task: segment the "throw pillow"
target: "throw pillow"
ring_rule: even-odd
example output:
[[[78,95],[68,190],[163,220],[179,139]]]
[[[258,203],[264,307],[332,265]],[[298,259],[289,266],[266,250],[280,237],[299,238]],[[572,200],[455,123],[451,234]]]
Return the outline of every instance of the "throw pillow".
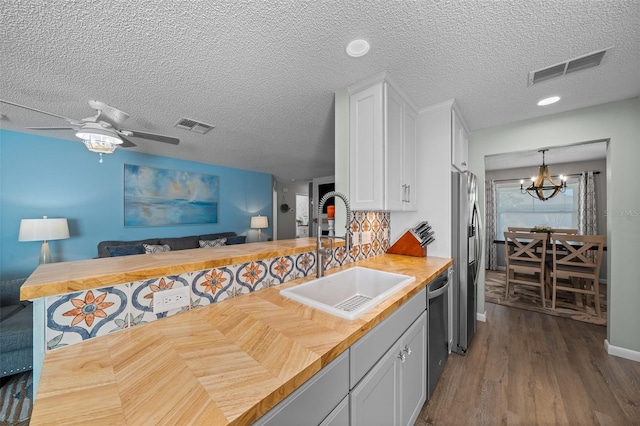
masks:
[[[226,238],[220,238],[222,239],[208,240],[199,240],[199,245],[201,248],[210,247],[216,247],[223,246],[226,244],[227,240]]]
[[[246,236],[233,236],[235,237],[231,237],[227,238],[226,244],[229,245],[240,244],[244,244],[246,239]]]
[[[124,256],[140,254],[145,254],[145,249],[143,245],[139,244],[140,245],[132,245],[110,246],[105,247],[109,253],[111,257]]]
[[[166,244],[162,245],[157,245],[143,244],[144,248],[144,252],[147,254],[154,253],[158,253],[167,252],[171,251],[171,250],[170,246]]]

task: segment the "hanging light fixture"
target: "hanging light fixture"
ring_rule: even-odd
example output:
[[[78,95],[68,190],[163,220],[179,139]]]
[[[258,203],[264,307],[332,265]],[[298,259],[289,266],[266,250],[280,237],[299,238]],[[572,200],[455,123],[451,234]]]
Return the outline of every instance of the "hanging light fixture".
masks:
[[[100,124],[94,123],[85,123],[83,127],[76,132],[76,137],[82,139],[87,149],[100,155],[99,163],[103,163],[102,154],[110,154],[114,152],[116,148],[124,142],[117,136],[117,133],[109,129],[103,128]]]
[[[545,163],[545,153],[549,149],[545,149],[537,151],[542,153],[542,157],[543,159],[542,164],[539,168],[539,172],[537,177],[531,177],[532,182],[530,186],[524,189],[523,185],[524,181],[520,180],[521,192],[523,194],[527,193],[535,198],[545,201],[555,196],[560,192],[564,192],[566,188],[566,178],[562,175],[559,176],[560,184],[557,184],[552,180],[548,170],[548,167]]]

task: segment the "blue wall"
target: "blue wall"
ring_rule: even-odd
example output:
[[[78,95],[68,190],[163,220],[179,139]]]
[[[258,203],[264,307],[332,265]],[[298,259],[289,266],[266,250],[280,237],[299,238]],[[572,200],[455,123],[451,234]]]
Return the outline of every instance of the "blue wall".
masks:
[[[176,237],[229,231],[248,236],[248,241],[256,241],[256,230],[250,230],[250,217],[257,214],[268,216],[270,226],[272,222],[272,176],[267,174],[117,149],[113,154],[104,156],[104,162],[100,165],[98,155],[87,150],[81,142],[10,131],[0,130],[0,276],[2,280],[27,277],[37,266],[41,242],[18,242],[20,220],[24,218],[63,217],[68,219],[71,237],[66,240],[50,241],[53,261],[70,261],[97,257],[97,244],[104,240],[132,240],[157,237]],[[125,163],[219,175],[220,194],[217,224],[154,227],[124,227],[123,210],[123,172]],[[271,229],[263,230],[263,240],[271,236]]]

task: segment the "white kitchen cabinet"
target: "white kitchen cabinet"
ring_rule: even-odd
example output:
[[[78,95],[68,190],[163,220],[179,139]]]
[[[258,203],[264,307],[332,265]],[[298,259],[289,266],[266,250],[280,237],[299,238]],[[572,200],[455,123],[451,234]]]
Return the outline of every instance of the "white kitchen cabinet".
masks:
[[[385,354],[350,393],[351,403],[351,426],[376,424],[393,425],[410,425],[414,423],[426,399],[426,315],[424,311],[420,316],[411,326]]]
[[[459,171],[466,171],[468,168],[468,134],[466,129],[459,114],[452,107],[451,114],[451,135],[452,143],[451,141],[452,153],[452,165]]]
[[[355,210],[375,210],[412,211],[416,209],[416,121],[417,113],[408,98],[394,85],[386,74],[382,74],[349,89],[350,97],[350,134],[349,149],[350,195],[351,207]]]
[[[254,424],[261,426],[268,425],[281,426],[302,424],[300,419],[304,419],[304,424],[321,424],[326,417],[330,417],[332,413],[338,419],[332,424],[340,424],[339,420],[345,416],[340,417],[339,408],[345,408],[340,404],[349,393],[349,351],[347,350],[340,355],[262,417]],[[334,412],[337,407],[338,411]]]

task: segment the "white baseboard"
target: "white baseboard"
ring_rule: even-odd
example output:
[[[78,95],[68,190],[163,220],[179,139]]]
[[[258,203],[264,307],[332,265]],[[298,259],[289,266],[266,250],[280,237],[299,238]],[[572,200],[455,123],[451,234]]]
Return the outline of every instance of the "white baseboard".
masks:
[[[482,312],[484,313],[477,313],[477,320],[482,322],[486,322],[486,311]]]
[[[611,355],[616,356],[638,362],[640,362],[640,351],[636,351],[620,347],[614,346],[609,343],[606,338],[604,341],[604,347],[608,354]]]

